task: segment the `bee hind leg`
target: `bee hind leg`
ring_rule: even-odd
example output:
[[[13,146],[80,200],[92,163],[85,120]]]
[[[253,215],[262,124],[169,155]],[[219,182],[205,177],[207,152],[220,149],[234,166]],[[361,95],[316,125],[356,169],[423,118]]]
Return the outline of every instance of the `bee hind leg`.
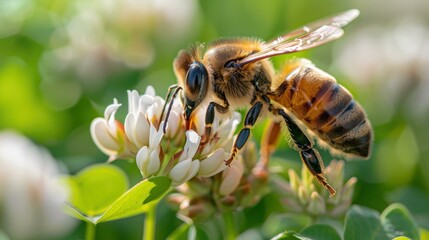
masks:
[[[313,145],[303,131],[299,127],[293,119],[281,108],[277,108],[273,105],[268,97],[264,95],[262,98],[269,106],[269,111],[276,115],[279,115],[283,118],[290,133],[291,138],[298,149],[301,159],[311,173],[329,192],[331,196],[335,195],[336,191],[332,186],[330,186],[323,174],[323,161],[320,155],[317,150],[313,149]]]
[[[323,162],[321,157],[317,150],[313,149],[312,144],[308,138],[291,117],[282,109],[278,109],[277,112],[285,121],[288,129],[290,133],[292,139],[298,149],[301,159],[311,173],[329,192],[332,197],[336,192],[334,188],[330,186],[323,174]]]
[[[250,134],[250,129],[253,128],[254,124],[255,124],[257,119],[261,112],[263,106],[262,102],[258,101],[250,108],[246,115],[246,117],[244,123],[244,128],[242,128],[237,137],[235,141],[232,149],[231,154],[229,159],[225,161],[226,166],[230,166],[231,162],[235,159],[238,153],[244,146],[249,138]]]

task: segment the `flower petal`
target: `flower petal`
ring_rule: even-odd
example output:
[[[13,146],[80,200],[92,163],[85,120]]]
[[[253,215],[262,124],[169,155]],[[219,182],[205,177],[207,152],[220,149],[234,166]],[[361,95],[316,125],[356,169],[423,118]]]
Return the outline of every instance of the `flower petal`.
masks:
[[[101,118],[97,118],[92,121],[90,128],[91,135],[94,142],[101,151],[108,155],[112,155],[117,153],[120,150],[120,146],[116,138],[110,134],[109,128],[105,119]]]
[[[200,167],[200,162],[199,160],[196,160],[192,161],[191,165],[186,175],[184,180],[182,181],[185,182],[189,180],[195,176],[197,174]]]
[[[156,95],[155,88],[154,90],[153,86],[149,85],[146,87],[145,94],[146,95],[147,95],[155,97]]]
[[[219,188],[219,193],[224,196],[228,195],[235,191],[235,190],[239,185],[241,178],[243,174],[243,166],[241,162],[241,160],[237,159],[232,162],[230,167],[224,170],[222,176],[222,181]]]
[[[140,149],[137,153],[136,158],[136,163],[141,173],[143,174],[143,171],[145,163],[149,157],[149,152],[147,147],[145,145],[144,147]]]
[[[200,164],[199,160],[186,159],[186,160],[182,161],[175,165],[171,171],[170,170],[169,176],[172,180],[172,182],[173,186],[177,186],[180,185],[189,180],[196,175],[199,169],[200,165]]]
[[[129,112],[126,117],[125,119],[124,128],[126,136],[133,142],[136,143],[135,129],[136,125],[136,118],[134,114],[134,113]]]
[[[171,137],[173,137],[177,131],[179,127],[179,125],[181,121],[180,116],[177,112],[171,111],[170,114],[168,121],[167,128],[167,135]]]
[[[157,149],[153,151],[152,152],[149,157],[149,160],[145,168],[146,178],[153,175],[159,171],[161,164],[159,156],[159,150]]]
[[[138,115],[136,122],[135,130],[134,135],[135,135],[136,145],[138,142],[138,146],[145,146],[149,145],[150,131],[150,125],[144,114],[145,113],[139,112]]]
[[[142,112],[147,115],[147,112],[150,106],[154,104],[155,100],[154,101],[154,97],[146,95],[142,95],[140,98],[138,108],[137,110],[140,112]]]
[[[136,113],[138,111],[139,101],[139,94],[136,90],[130,91],[129,90],[127,91],[128,95],[128,112],[132,113]]]
[[[195,126],[195,131],[199,134],[197,135],[203,136],[205,132],[205,121],[202,119],[205,119],[205,111],[200,110],[203,109],[208,109],[203,106],[202,105],[199,109],[195,114],[193,120],[193,122]]]
[[[114,103],[108,106],[105,111],[104,116],[105,114],[105,120],[107,121],[109,133],[113,135],[116,135],[117,130],[116,125],[115,114],[117,110],[121,105],[120,103],[119,105],[116,99],[114,99]]]
[[[206,158],[200,161],[200,166],[199,170],[198,175],[204,177],[209,177],[214,175],[222,171],[227,168],[226,164],[223,162],[230,156],[222,148],[218,148],[220,149],[217,149],[210,155]]]
[[[169,174],[169,176],[172,180],[172,181],[177,183],[182,182],[186,175],[188,170],[190,167],[192,163],[192,159],[187,159],[177,163],[171,170]]]
[[[161,141],[164,134],[162,127],[157,130],[151,122],[150,127],[150,131],[149,144],[149,148],[153,149],[157,148],[160,144]],[[160,126],[163,126],[164,122],[161,122]]]
[[[180,158],[179,157],[179,161],[181,161],[188,158],[193,158],[198,149],[201,138],[196,132],[192,130],[188,130],[185,134],[187,139],[185,144],[183,152]]]
[[[224,142],[223,139],[231,138],[235,132],[235,131],[237,127],[240,122],[241,116],[239,113],[235,112],[234,112],[230,119],[223,121],[217,130],[218,135],[220,139],[219,143],[223,143]]]
[[[116,98],[114,98],[113,103],[106,107],[105,111],[104,112],[104,118],[107,120],[111,118],[111,116],[115,114],[117,110],[122,104],[119,104]]]
[[[156,96],[153,103],[149,108],[148,106],[147,113],[148,119],[150,119],[152,121],[157,121],[158,119],[158,123],[161,119],[160,118],[162,114],[162,111],[164,106],[165,100],[158,96]]]

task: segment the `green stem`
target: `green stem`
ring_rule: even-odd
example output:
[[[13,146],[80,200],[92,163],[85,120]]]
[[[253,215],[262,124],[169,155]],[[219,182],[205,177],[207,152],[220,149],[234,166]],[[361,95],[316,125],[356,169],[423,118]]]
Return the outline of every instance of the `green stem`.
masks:
[[[85,239],[86,240],[93,240],[95,239],[96,225],[90,222],[87,222],[86,226]]]
[[[225,226],[226,234],[225,239],[229,240],[233,240],[236,239],[237,233],[236,234],[235,222],[233,216],[233,212],[231,211],[227,211],[223,213],[223,217]]]
[[[151,206],[147,212],[146,211],[144,226],[143,240],[153,240],[155,239],[156,217],[156,204],[152,206]]]

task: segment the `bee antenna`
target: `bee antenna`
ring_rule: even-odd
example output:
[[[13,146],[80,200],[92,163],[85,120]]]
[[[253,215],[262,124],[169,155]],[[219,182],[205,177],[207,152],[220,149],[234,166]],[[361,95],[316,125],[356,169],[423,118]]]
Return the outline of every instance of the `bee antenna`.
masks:
[[[162,123],[163,116],[167,105],[167,104],[169,105],[167,111],[166,116],[164,121],[163,130],[164,134],[166,133],[166,129],[167,123],[171,110],[175,98],[177,94],[181,89],[182,91],[182,87],[176,84],[171,86],[170,86],[168,90],[167,95],[164,106],[163,107],[162,113],[160,118]]]

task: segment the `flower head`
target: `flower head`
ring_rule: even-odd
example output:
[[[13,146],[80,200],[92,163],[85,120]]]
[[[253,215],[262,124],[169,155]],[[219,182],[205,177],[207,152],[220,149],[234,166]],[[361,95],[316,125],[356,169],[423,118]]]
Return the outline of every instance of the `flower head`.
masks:
[[[261,174],[264,170],[254,163],[257,157],[255,147],[251,140],[239,154],[236,160],[231,163],[231,167],[226,168],[212,177],[197,177],[190,180],[176,188],[177,192],[167,197],[168,201],[172,206],[178,210],[178,214],[181,219],[186,219],[186,221],[204,221],[216,212],[220,212],[254,206],[266,192],[267,182],[266,174]]]
[[[36,146],[27,139],[13,132],[0,132],[0,225],[3,231],[13,239],[33,239],[38,238],[43,239],[57,237],[68,232],[74,226],[73,220],[62,212],[63,207],[67,199],[68,190],[59,182],[58,178],[60,173],[54,159],[47,151]]]
[[[124,141],[118,141],[112,137],[112,132],[118,132],[114,126],[101,128],[105,132],[92,135],[94,140],[101,150],[107,154],[112,154],[109,159],[115,159],[121,156],[129,156],[136,159],[136,164],[144,178],[163,175],[170,178],[178,193],[171,196],[171,202],[179,208],[180,215],[193,220],[203,219],[218,210],[234,209],[256,204],[265,191],[263,191],[267,179],[266,168],[254,171],[257,167],[255,146],[250,139],[247,147],[243,148],[229,167],[224,163],[230,156],[230,152],[235,138],[234,134],[242,116],[234,111],[229,117],[221,116],[214,119],[210,138],[205,143],[200,142],[205,133],[205,122],[200,120],[205,118],[205,108],[200,108],[191,120],[191,129],[186,129],[183,113],[184,106],[181,101],[175,100],[171,108],[168,120],[162,119],[165,102],[162,98],[156,95],[153,87],[148,87],[145,94],[141,95],[136,91],[128,91],[128,111],[123,129],[116,136]],[[99,142],[110,142],[115,142],[114,151],[106,151],[107,147],[103,146]],[[108,126],[114,115],[110,114],[102,121],[104,126]],[[129,155],[122,154],[116,149],[126,149]],[[111,108],[116,111],[120,104],[116,102]],[[111,137],[103,141],[99,138]],[[265,171],[265,175],[260,173]]]
[[[279,178],[274,178],[274,182],[279,193],[282,193],[284,205],[289,211],[300,213],[304,212],[314,216],[322,216],[340,217],[344,215],[351,203],[354,187],[357,181],[354,176],[345,183],[343,181],[344,176],[343,175],[344,162],[333,160],[325,170],[325,175],[327,179],[337,191],[336,196],[330,197],[328,192],[314,184],[314,178],[305,166],[302,166],[301,177],[292,169],[289,170],[289,182],[283,180]]]
[[[183,104],[179,101],[174,101],[167,122],[162,119],[165,101],[155,94],[155,90],[150,86],[146,90],[145,94],[141,95],[136,91],[128,91],[128,112],[125,119],[125,125],[115,119],[115,113],[121,105],[115,99],[113,104],[109,105],[105,111],[105,117],[95,119],[91,125],[91,134],[98,148],[109,156],[110,161],[122,158],[135,158],[138,167],[144,178],[156,175],[165,175],[171,178],[174,186],[178,186],[197,175],[201,177],[210,177],[226,169],[224,162],[228,157],[233,141],[233,135],[240,119],[240,115],[235,112],[231,118],[214,119],[212,136],[206,144],[201,145],[201,137],[204,133],[204,123],[197,120],[204,118],[205,111],[196,112],[195,123],[192,129],[185,131],[185,123],[183,115]],[[164,133],[164,124],[166,128]],[[166,157],[171,159],[165,160]]]

